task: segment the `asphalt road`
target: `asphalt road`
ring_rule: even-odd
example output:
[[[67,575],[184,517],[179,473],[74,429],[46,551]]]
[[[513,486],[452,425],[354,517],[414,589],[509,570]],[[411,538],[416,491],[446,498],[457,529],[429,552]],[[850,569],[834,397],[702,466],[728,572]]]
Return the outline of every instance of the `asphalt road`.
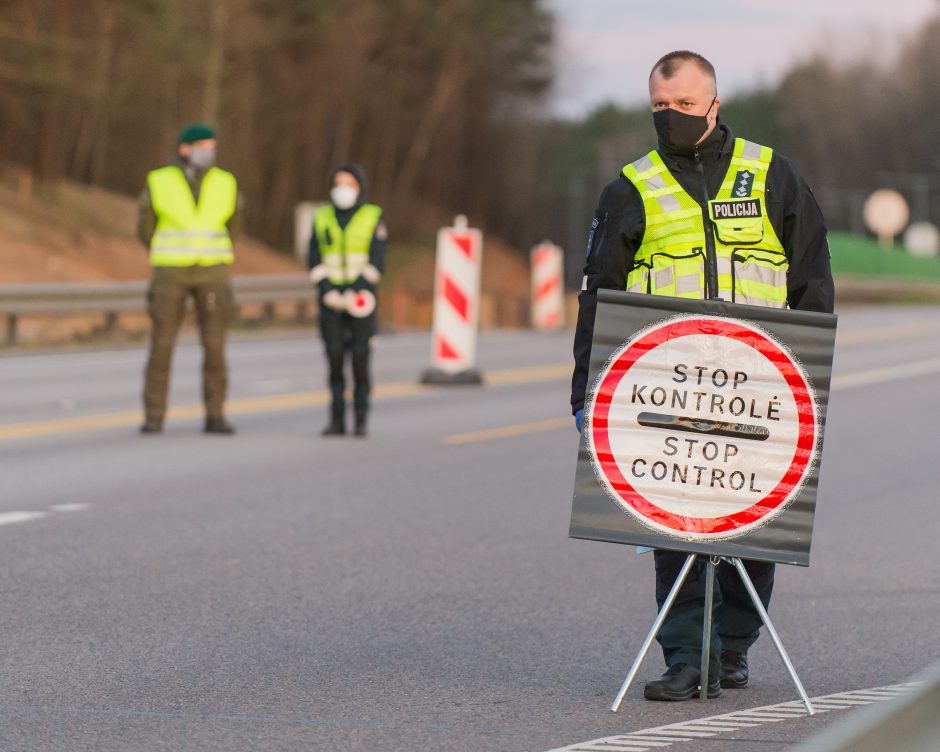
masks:
[[[789,677],[766,636],[752,649],[752,686],[705,703],[656,704],[642,700],[642,682],[661,673],[661,656],[652,653],[618,715],[607,709],[654,615],[652,562],[629,547],[566,539],[577,436],[567,410],[570,336],[521,333],[484,334],[478,361],[492,382],[484,388],[421,389],[414,386],[430,351],[427,335],[384,335],[376,347],[377,396],[370,439],[321,439],[326,414],[323,359],[314,337],[252,337],[231,343],[231,416],[240,431],[234,438],[201,435],[197,349],[188,344],[177,350],[172,397],[177,412],[161,437],[138,436],[142,349],[0,356],[0,750],[445,750],[537,752],[659,725],[796,699]],[[937,479],[940,310],[914,307],[842,312],[811,568],[780,567],[771,614],[810,695],[898,684],[940,657]],[[701,739],[696,750],[779,751],[853,710],[747,728],[731,737]]]

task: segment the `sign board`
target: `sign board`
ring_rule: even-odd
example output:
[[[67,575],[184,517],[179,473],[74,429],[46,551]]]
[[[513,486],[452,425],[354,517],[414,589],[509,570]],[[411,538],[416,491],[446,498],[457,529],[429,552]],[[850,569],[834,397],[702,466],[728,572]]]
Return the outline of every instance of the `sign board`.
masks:
[[[910,255],[921,257],[934,257],[940,254],[940,232],[935,225],[926,221],[912,223],[906,230],[903,237],[903,245]]]
[[[726,303],[600,291],[591,361],[591,392],[587,403],[575,486],[570,535],[576,537],[635,544],[675,550],[808,565],[835,330],[836,316]]]
[[[863,205],[863,218],[868,228],[876,235],[883,246],[890,246],[893,239],[906,225],[910,216],[909,208],[907,202],[899,192],[891,189],[879,189],[870,194]]]

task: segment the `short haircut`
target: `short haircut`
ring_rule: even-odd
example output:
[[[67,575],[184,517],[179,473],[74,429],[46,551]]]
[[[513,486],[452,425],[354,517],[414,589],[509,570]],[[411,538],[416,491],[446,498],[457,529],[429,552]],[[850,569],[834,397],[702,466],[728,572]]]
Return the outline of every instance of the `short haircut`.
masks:
[[[669,53],[660,58],[653,67],[650,74],[650,80],[658,70],[665,79],[671,79],[683,64],[690,61],[695,63],[703,73],[707,74],[712,80],[716,82],[716,75],[714,67],[706,58],[699,54],[688,50],[677,50]]]

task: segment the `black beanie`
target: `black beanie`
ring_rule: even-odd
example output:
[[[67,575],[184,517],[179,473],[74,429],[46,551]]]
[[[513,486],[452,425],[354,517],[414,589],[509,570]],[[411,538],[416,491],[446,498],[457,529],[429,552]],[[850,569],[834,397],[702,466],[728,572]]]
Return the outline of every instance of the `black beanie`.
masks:
[[[366,174],[364,168],[358,163],[350,162],[339,165],[335,168],[330,175],[329,184],[331,188],[335,177],[337,173],[343,172],[351,174],[357,181],[360,187],[360,191],[358,203],[362,203],[366,192]]]

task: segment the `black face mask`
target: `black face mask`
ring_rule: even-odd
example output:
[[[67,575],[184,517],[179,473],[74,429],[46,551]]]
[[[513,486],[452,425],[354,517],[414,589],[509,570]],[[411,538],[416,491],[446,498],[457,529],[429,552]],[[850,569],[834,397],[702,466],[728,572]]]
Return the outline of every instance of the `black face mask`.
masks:
[[[709,125],[708,118],[715,101],[714,97],[711,104],[705,115],[701,116],[687,114],[671,108],[660,110],[653,112],[653,118],[654,126],[659,137],[664,144],[671,147],[681,149],[690,148],[698,143],[707,130]]]

